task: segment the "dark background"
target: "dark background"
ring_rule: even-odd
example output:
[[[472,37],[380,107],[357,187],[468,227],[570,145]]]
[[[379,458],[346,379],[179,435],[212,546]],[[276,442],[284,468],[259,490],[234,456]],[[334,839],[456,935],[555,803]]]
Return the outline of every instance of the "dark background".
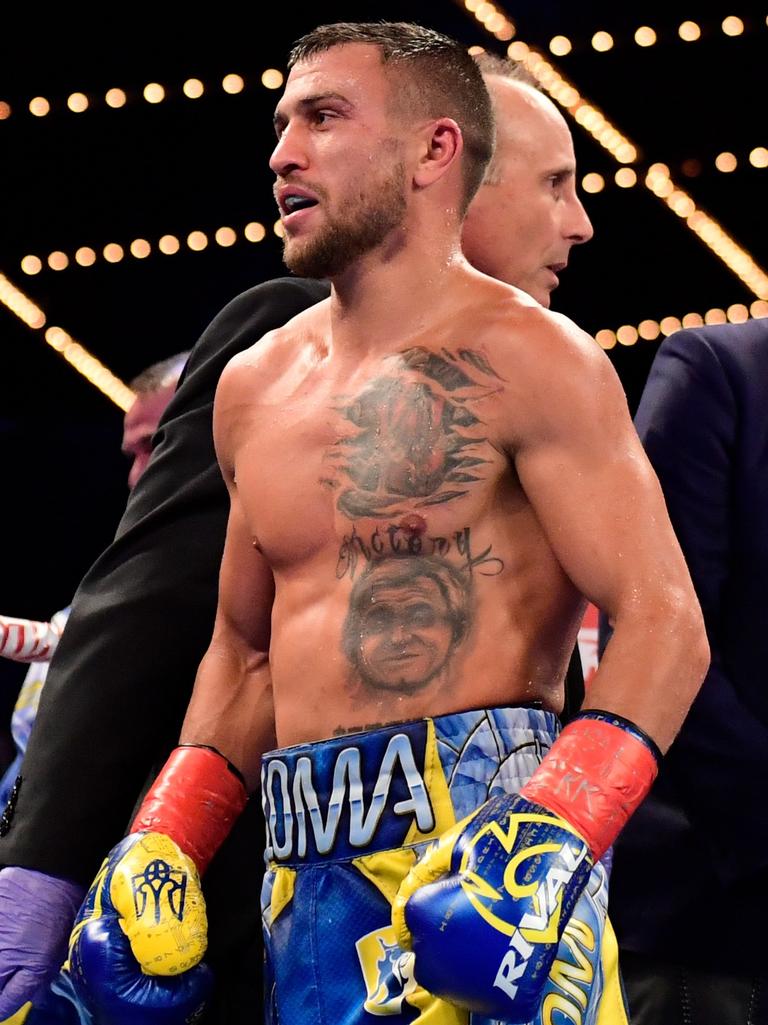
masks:
[[[453,1],[382,3],[250,4],[244,12],[227,3],[175,9],[163,4],[88,8],[72,5],[51,14],[30,6],[27,16],[4,12],[0,26],[0,98],[13,112],[0,126],[0,270],[44,308],[50,324],[61,325],[126,381],[151,362],[192,345],[212,316],[235,294],[282,271],[267,161],[272,145],[271,114],[279,94],[260,85],[262,70],[284,67],[288,46],[298,35],[322,22],[405,18],[422,22],[500,53],[505,49]],[[517,27],[517,37],[544,49],[556,33],[572,38],[573,53],[553,61],[639,148],[638,172],[656,160],[667,162],[675,178],[765,267],[764,204],[768,171],[749,166],[749,150],[767,143],[765,71],[768,39],[764,5],[680,3],[576,3],[538,0],[502,5]],[[46,619],[69,600],[82,573],[110,538],[124,504],[126,467],[118,451],[122,414],[32,331],[0,305],[0,442],[3,468],[0,612]],[[617,164],[575,123],[573,129],[580,172],[599,171],[609,183],[602,193],[584,197],[596,231],[594,242],[577,251],[552,304],[590,331],[754,300],[754,296],[644,187],[621,190],[612,183]],[[239,230],[235,246],[163,255],[80,268],[71,259],[78,246],[91,245],[99,254],[105,244],[174,234],[183,239],[195,228],[211,235],[223,224]],[[634,409],[658,343],[642,342],[609,352]],[[26,276],[19,267],[22,256],[64,250],[71,258],[68,270]],[[595,53],[588,41],[597,29],[610,30],[617,44],[610,53]],[[730,13],[743,17],[747,32],[734,39],[723,34],[719,23]],[[242,240],[242,227],[255,219],[265,224],[268,238],[256,245]],[[740,165],[732,175],[715,171],[714,158],[723,149],[736,153]],[[683,44],[676,27],[687,18],[702,25],[702,40]],[[232,71],[244,76],[246,89],[234,97],[221,91],[221,78]],[[643,50],[631,38],[639,25],[652,25],[660,41]],[[115,85],[128,92],[127,106],[114,111],[104,104],[104,92]],[[149,81],[163,83],[168,98],[157,106],[140,98]],[[190,76],[203,80],[207,92],[198,100],[185,99],[180,87]],[[76,90],[88,94],[91,106],[82,114],[69,112],[65,98]],[[52,113],[42,118],[31,117],[26,106],[34,95],[48,98]],[[680,167],[691,159],[699,161],[702,173],[687,179]],[[0,666],[0,680],[19,678],[7,664]]]

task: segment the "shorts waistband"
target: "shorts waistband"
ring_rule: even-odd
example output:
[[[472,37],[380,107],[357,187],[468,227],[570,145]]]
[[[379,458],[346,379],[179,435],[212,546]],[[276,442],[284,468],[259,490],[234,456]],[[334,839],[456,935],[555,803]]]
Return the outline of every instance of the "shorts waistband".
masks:
[[[495,791],[514,792],[526,781],[560,730],[555,714],[527,706],[465,712],[389,725],[379,729],[286,748],[264,755],[262,767],[262,798],[267,830],[267,860],[289,865],[346,860],[379,851],[413,845],[440,835],[448,826],[474,809]]]

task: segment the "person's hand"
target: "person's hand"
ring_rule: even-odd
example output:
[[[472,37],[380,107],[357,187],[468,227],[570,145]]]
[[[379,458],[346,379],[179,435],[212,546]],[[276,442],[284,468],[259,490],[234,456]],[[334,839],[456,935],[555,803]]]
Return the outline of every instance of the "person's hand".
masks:
[[[20,1023],[37,995],[58,972],[66,956],[69,933],[84,895],[84,889],[76,883],[30,869],[14,866],[0,870],[0,1025]]]

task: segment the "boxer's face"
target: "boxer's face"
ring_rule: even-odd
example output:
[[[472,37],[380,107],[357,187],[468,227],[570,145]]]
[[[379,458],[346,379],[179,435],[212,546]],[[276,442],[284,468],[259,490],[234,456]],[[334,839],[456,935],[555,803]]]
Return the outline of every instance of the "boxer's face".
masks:
[[[291,270],[303,276],[333,277],[381,243],[402,224],[406,208],[402,138],[391,110],[390,87],[376,47],[366,44],[348,44],[333,48],[293,67],[274,119],[279,140],[269,163],[277,178],[275,190],[284,230],[284,261]]]
[[[169,386],[138,395],[129,409],[124,419],[122,449],[123,453],[131,462],[128,478],[129,489],[133,489],[146,468],[152,452],[151,442],[161,416],[174,394],[175,382]]]
[[[551,293],[559,283],[558,275],[566,267],[572,246],[590,240],[594,231],[575,189],[575,160],[571,135],[562,116],[548,99],[529,86],[496,76],[486,76],[486,82],[493,98],[497,121],[497,144],[490,172],[470,206],[463,229],[462,244],[466,256],[477,268],[492,276],[522,289],[548,308]]]

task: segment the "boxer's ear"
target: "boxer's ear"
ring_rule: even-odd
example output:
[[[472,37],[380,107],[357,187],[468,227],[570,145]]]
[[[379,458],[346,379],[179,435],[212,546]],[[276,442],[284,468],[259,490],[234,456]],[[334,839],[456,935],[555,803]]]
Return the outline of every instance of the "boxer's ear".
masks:
[[[453,118],[442,117],[426,123],[420,135],[419,157],[413,176],[414,185],[418,188],[426,188],[443,178],[447,174],[456,170],[461,171],[461,159],[463,151],[463,139],[461,129]]]

